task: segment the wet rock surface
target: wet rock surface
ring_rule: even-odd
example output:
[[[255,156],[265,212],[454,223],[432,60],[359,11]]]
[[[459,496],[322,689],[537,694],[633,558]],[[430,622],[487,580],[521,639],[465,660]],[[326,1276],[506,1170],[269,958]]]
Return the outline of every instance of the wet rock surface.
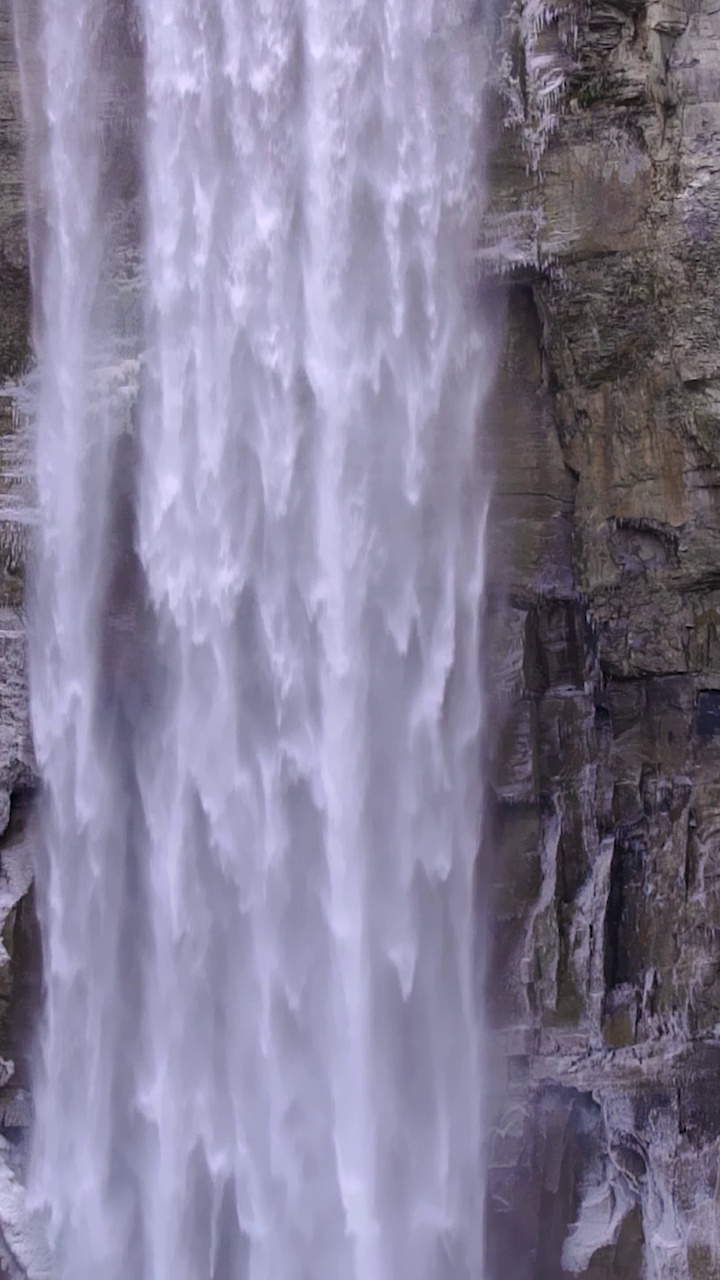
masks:
[[[25,369],[28,353],[30,294],[27,239],[27,211],[24,191],[23,154],[24,129],[20,97],[20,87],[9,0],[0,2],[0,383],[15,377]]]
[[[19,80],[9,4],[4,0],[0,4],[0,384],[4,385],[0,400],[0,1274],[15,1277],[25,1276],[32,1254],[25,1243],[24,1198],[18,1175],[22,1172],[31,1107],[29,1090],[32,1031],[40,996],[40,945],[32,888],[33,803],[37,782],[29,722],[24,598],[26,565],[33,523],[29,441],[26,420],[18,409],[12,384],[27,367],[29,351],[29,272],[23,166],[23,129]]]
[[[498,119],[505,121],[494,163],[495,201],[480,262],[509,283],[506,361],[494,404],[500,444],[493,533],[495,662],[501,689],[496,708],[500,729],[494,769],[492,858],[498,906],[491,1000],[508,1052],[508,1090],[497,1131],[508,1135],[491,1177],[490,1234],[496,1256],[515,1276],[676,1277],[705,1280],[720,1273],[720,495],[720,14],[706,3],[593,3],[547,9],[519,3],[505,17],[506,76],[498,96]]]

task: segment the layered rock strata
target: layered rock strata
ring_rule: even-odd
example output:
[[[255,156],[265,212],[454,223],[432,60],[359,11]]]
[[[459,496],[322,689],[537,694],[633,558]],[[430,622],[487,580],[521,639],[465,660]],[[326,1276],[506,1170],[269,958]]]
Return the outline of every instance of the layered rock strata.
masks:
[[[494,409],[499,424],[493,559],[499,740],[494,769],[492,854],[498,913],[492,976],[494,1016],[507,1048],[509,1088],[494,1137],[490,1235],[502,1274],[547,1280],[566,1275],[707,1279],[720,1274],[720,207],[720,12],[707,0],[598,0],[547,9],[517,0],[504,21],[505,68],[497,105],[501,138],[494,169],[495,202],[480,257],[485,278],[505,281],[509,292],[508,349]]]

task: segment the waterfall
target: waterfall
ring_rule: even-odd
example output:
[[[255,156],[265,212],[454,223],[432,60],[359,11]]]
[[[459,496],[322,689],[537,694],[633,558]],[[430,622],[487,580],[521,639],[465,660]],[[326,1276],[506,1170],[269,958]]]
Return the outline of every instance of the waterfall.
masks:
[[[481,416],[492,364],[472,269],[473,235],[482,198],[482,90],[486,72],[479,19],[472,0],[73,0],[17,0],[16,18],[29,126],[37,367],[34,382],[39,530],[31,615],[31,707],[43,786],[43,848],[37,871],[46,981],[29,1191],[46,1216],[59,1280],[482,1280],[483,1094],[475,862],[480,840],[483,707],[480,668],[485,502]]]

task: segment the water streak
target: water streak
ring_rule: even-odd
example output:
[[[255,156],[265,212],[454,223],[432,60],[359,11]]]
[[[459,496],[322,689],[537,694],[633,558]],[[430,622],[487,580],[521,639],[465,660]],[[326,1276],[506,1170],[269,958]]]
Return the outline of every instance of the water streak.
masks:
[[[481,639],[485,489],[480,449],[482,406],[492,363],[470,276],[473,222],[481,203],[481,35],[467,0],[75,0],[71,22],[61,0],[24,1],[17,21],[32,138],[30,189],[40,206],[34,249],[39,386],[36,411],[40,532],[31,656],[33,726],[45,788],[45,851],[39,873],[47,984],[31,1186],[49,1215],[60,1280],[480,1280],[482,1267],[482,1088],[473,871],[480,835]]]

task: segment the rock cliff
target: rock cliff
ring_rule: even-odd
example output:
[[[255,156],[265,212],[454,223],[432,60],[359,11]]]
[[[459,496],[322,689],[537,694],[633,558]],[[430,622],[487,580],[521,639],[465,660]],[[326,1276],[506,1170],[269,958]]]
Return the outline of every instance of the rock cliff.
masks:
[[[31,802],[36,783],[28,711],[24,609],[24,572],[32,514],[29,450],[26,427],[12,391],[13,380],[26,368],[29,348],[29,279],[23,169],[23,130],[20,91],[9,3],[5,0],[0,5],[0,388],[0,478],[0,1134],[0,1145],[16,1143],[29,1119],[27,1052],[39,985],[39,949],[31,883]],[[0,1267],[5,1256],[0,1234]]]
[[[490,290],[503,280],[509,297],[507,352],[493,410],[499,443],[493,534],[493,627],[499,734],[493,774],[494,827],[490,847],[499,915],[491,971],[493,1014],[507,1049],[508,1088],[493,1141],[489,1228],[499,1274],[555,1280],[560,1276],[707,1279],[720,1275],[720,71],[720,12],[707,0],[582,0],[543,9],[533,0],[514,0],[503,22],[504,63],[496,100],[499,136],[481,265]]]

